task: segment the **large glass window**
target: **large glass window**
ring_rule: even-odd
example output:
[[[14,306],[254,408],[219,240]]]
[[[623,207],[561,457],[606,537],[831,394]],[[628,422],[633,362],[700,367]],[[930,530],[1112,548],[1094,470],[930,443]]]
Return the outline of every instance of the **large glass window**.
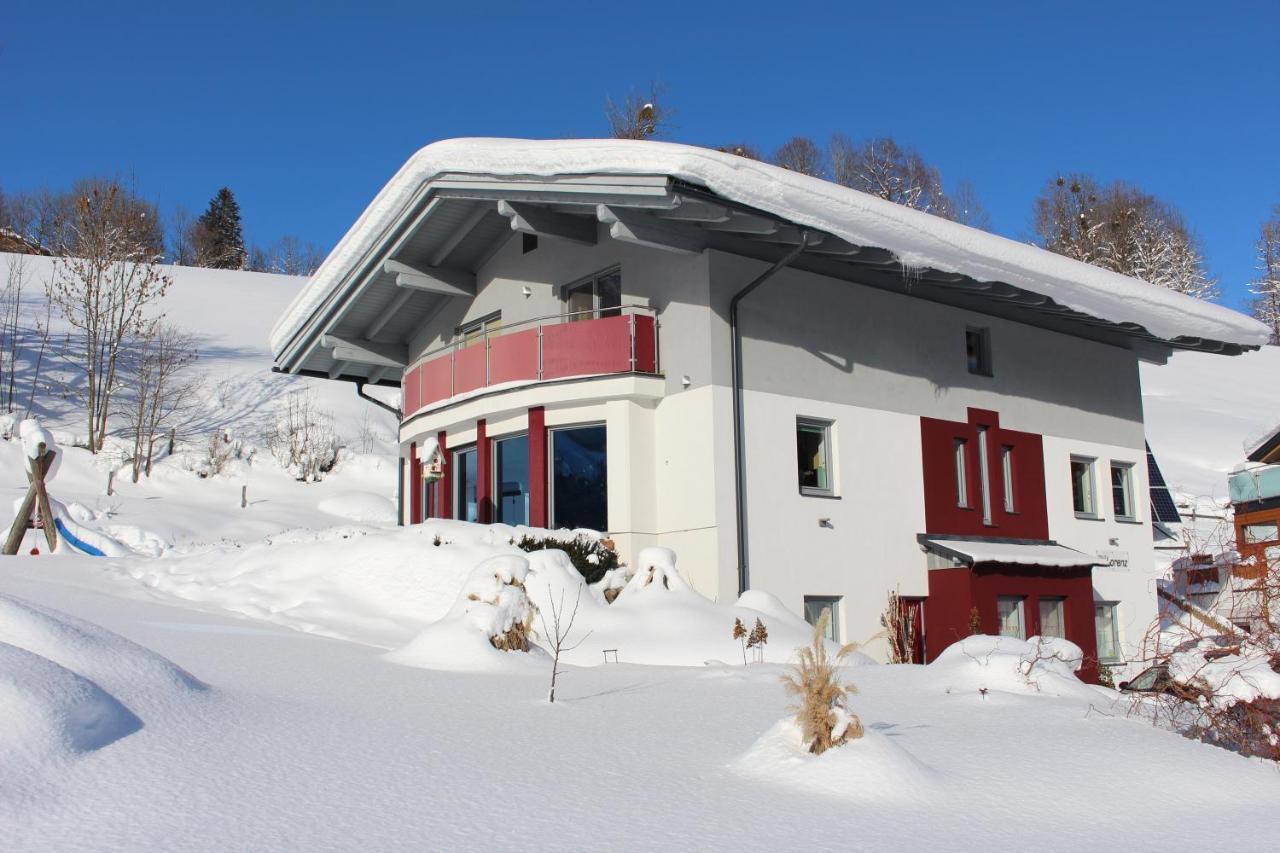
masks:
[[[1110,473],[1114,515],[1118,519],[1133,520],[1136,515],[1134,505],[1133,480],[1133,464],[1111,462]]]
[[[605,425],[554,429],[551,433],[551,450],[552,456],[551,523],[553,528],[585,528],[603,532],[607,530],[608,521],[607,500],[607,439]]]
[[[804,617],[808,623],[816,626],[824,613],[829,614],[824,629],[824,637],[834,642],[839,642],[839,610],[840,598],[827,596],[804,596]]]
[[[1039,602],[1039,635],[1045,637],[1066,638],[1064,613],[1065,599],[1060,597],[1040,597]]]
[[[475,447],[471,447],[453,452],[454,517],[460,520],[474,522],[478,521],[478,512],[476,482],[477,462]]]
[[[1116,614],[1116,602],[1095,602],[1095,623],[1097,650],[1098,659],[1102,662],[1117,662],[1121,660]]]
[[[493,445],[493,454],[495,521],[512,525],[527,525],[529,521],[529,498],[530,494],[528,440],[527,434],[494,440]]]
[[[1000,635],[1022,639],[1026,639],[1024,627],[1024,601],[1022,597],[1008,596],[1000,596],[997,600],[997,612]]]
[[[614,269],[566,287],[564,293],[566,309],[571,321],[586,320],[602,317],[619,315],[621,303],[621,270]]]
[[[831,423],[805,419],[798,419],[796,429],[798,472],[800,491],[805,494],[829,495],[833,493],[831,478]]]
[[[1094,460],[1090,458],[1072,456],[1070,464],[1070,470],[1074,512],[1078,515],[1092,517],[1097,515],[1095,500],[1093,467],[1094,469]]]

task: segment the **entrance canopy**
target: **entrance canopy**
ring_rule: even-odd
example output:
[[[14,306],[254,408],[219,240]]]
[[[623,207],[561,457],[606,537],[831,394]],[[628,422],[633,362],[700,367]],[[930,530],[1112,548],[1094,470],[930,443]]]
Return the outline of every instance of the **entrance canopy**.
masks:
[[[981,563],[994,563],[1059,568],[1086,567],[1106,564],[1096,557],[1048,540],[966,539],[920,535],[919,541],[926,551],[952,561],[957,564],[971,566]]]

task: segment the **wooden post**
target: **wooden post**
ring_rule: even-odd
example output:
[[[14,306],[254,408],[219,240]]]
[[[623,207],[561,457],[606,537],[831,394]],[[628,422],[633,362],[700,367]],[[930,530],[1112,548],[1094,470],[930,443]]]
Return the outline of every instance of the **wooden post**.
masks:
[[[176,435],[176,428],[171,428],[169,434],[168,441],[167,456],[171,456],[174,455]]]
[[[52,464],[56,452],[46,451],[46,446],[43,442],[38,445],[39,459],[30,461],[33,474],[33,484],[36,494],[38,511],[43,524],[46,539],[51,553],[57,548],[57,533],[55,521],[51,509],[45,482],[45,477]]]
[[[108,473],[107,488],[106,493],[108,497],[113,495],[113,484],[115,473],[115,469],[110,469]]]
[[[36,501],[36,493],[34,483],[32,483],[14,521],[4,545],[3,554],[9,556],[17,554],[30,521],[31,513]]]
[[[247,508],[247,484],[242,486],[241,508]]]

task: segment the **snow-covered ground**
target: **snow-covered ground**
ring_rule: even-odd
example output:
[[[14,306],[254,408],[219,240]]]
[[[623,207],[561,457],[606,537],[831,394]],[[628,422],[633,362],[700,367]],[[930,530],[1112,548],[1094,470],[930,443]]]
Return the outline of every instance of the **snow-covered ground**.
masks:
[[[682,585],[677,554],[649,553],[614,604],[604,605],[600,589],[585,589],[556,550],[521,555],[510,543],[525,531],[442,521],[403,530],[394,526],[395,458],[391,417],[355,397],[351,386],[271,375],[266,341],[272,321],[301,289],[300,279],[180,268],[165,307],[170,319],[198,333],[209,431],[225,429],[254,445],[289,391],[311,385],[349,445],[337,468],[320,483],[298,483],[261,449],[252,462],[204,480],[191,471],[198,440],[137,485],[118,475],[113,496],[105,495],[106,461],[66,441],[83,430],[69,401],[43,396],[35,411],[64,447],[51,490],[72,522],[121,544],[125,557],[15,557],[0,565],[0,850],[773,849],[803,845],[820,849],[1046,849],[1210,847],[1269,850],[1279,828],[1280,776],[1273,767],[1184,739],[1147,723],[1112,692],[1080,684],[1045,662],[1024,677],[1016,655],[995,654],[979,640],[927,667],[878,666],[856,655],[845,673],[862,691],[850,703],[868,737],[814,759],[799,749],[778,676],[808,627],[761,590],[732,605],[707,602]],[[1167,367],[1143,367],[1151,442],[1174,489],[1189,495],[1225,494],[1225,473],[1242,459],[1244,444],[1280,418],[1280,348],[1237,359],[1179,354]],[[481,673],[489,647],[473,625],[506,617],[458,595],[492,559],[527,561],[526,594],[544,612],[582,597],[554,706],[545,701],[551,661],[542,651],[521,658],[523,665]],[[17,439],[0,442],[0,491],[11,501],[23,493],[24,452]],[[744,649],[730,634],[734,619],[767,624],[766,663],[743,665]]]

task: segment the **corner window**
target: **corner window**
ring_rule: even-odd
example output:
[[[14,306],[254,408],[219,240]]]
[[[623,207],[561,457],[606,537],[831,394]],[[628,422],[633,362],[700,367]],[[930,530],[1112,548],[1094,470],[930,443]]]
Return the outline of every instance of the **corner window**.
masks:
[[[1128,520],[1134,520],[1136,516],[1134,504],[1133,479],[1133,465],[1129,463],[1122,463],[1112,462],[1110,468],[1110,475],[1114,515],[1117,519]]]
[[[827,620],[824,631],[824,637],[834,642],[839,642],[839,612],[840,598],[827,596],[804,596],[804,616],[807,623],[817,626],[824,612],[829,614]]]
[[[552,528],[584,528],[602,532],[607,531],[608,521],[607,482],[607,429],[603,424],[552,429],[550,433],[551,464],[550,515]]]
[[[1098,660],[1103,663],[1116,663],[1121,662],[1120,648],[1117,625],[1116,602],[1097,601],[1095,605],[1095,625]]]
[[[1097,517],[1097,512],[1095,498],[1093,469],[1095,460],[1091,458],[1072,456],[1070,463],[1070,471],[1074,513],[1078,516],[1085,517]]]
[[[1001,464],[1003,484],[1003,505],[1005,513],[1013,513],[1017,510],[1015,504],[1013,446],[1004,445],[1001,449]]]
[[[1065,599],[1060,597],[1039,597],[1039,636],[1046,637],[1066,638],[1064,613],[1065,605]]]
[[[833,492],[831,469],[831,422],[800,418],[796,425],[796,439],[799,487],[802,494],[831,496]]]
[[[967,364],[968,372],[975,375],[992,376],[990,345],[990,332],[987,328],[968,327],[965,334]]]
[[[615,268],[567,286],[564,290],[565,309],[568,321],[578,321],[619,315],[621,303],[621,274],[619,269]]]
[[[958,437],[954,442],[954,459],[957,507],[968,508],[969,504],[967,477],[967,440]]]
[[[1280,540],[1280,522],[1249,523],[1241,527],[1242,544],[1262,544]]]
[[[459,520],[474,522],[478,521],[478,510],[476,485],[477,465],[476,448],[472,447],[453,452],[453,477],[454,499],[453,503],[454,517]]]
[[[997,612],[999,631],[1000,636],[1014,637],[1020,639],[1026,639],[1024,613],[1024,598],[1015,596],[999,596],[997,600]]]
[[[529,521],[529,500],[530,496],[528,438],[526,434],[493,440],[493,492],[495,522],[513,525],[527,525]]]

